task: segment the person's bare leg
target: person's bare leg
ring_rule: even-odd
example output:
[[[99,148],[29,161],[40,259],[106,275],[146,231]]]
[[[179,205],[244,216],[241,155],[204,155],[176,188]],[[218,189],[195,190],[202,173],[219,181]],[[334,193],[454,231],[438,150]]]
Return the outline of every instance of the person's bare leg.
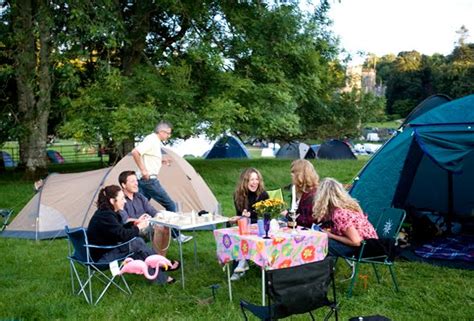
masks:
[[[153,247],[155,250],[159,255],[166,256],[168,246],[169,242],[169,229],[164,227],[159,226],[155,227],[153,242]]]

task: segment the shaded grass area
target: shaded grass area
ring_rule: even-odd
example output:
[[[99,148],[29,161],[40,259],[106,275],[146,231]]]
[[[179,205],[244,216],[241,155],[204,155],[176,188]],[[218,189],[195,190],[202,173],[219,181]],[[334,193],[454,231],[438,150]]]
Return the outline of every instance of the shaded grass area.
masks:
[[[93,307],[86,304],[82,297],[72,296],[67,256],[67,243],[65,239],[35,241],[0,238],[1,267],[0,280],[0,319],[33,320],[109,320],[113,319],[130,320],[242,320],[238,299],[244,298],[256,303],[260,303],[260,270],[253,265],[245,278],[233,284],[234,302],[228,302],[226,275],[217,262],[215,253],[216,245],[211,231],[194,232],[197,242],[199,264],[195,264],[193,241],[184,245],[186,289],[182,290],[179,282],[169,286],[150,285],[142,276],[126,276],[134,294],[129,298],[115,289],[110,289],[99,306]],[[398,261],[395,267],[401,289],[399,293],[393,292],[389,274],[382,269],[382,284],[377,284],[372,268],[366,265],[360,273],[368,275],[368,286],[365,290],[362,282],[358,282],[352,300],[345,297],[349,281],[341,281],[349,275],[349,268],[340,260],[337,267],[337,293],[340,299],[340,320],[346,320],[351,316],[382,314],[393,320],[472,320],[474,315],[474,289],[472,285],[474,272],[437,267],[420,263]],[[221,203],[226,214],[233,215],[232,194],[238,175],[243,168],[250,166],[256,167],[262,171],[268,190],[290,184],[289,161],[257,159],[253,160],[190,160],[192,164],[208,183]],[[9,172],[0,176],[0,207],[15,207],[16,212],[33,196],[32,181],[22,181],[21,174]],[[363,165],[365,161],[313,161],[321,177],[332,176],[348,184],[351,179]],[[215,301],[210,300],[212,283],[220,285]],[[177,244],[172,242],[168,257],[178,258]],[[288,318],[292,320],[309,320],[307,315]],[[316,314],[320,319],[325,311],[321,309]],[[179,279],[180,271],[170,274]]]

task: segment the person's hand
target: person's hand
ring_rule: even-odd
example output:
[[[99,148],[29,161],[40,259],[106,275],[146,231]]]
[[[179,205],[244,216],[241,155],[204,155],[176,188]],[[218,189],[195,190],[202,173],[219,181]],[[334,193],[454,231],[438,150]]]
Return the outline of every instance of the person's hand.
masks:
[[[280,215],[285,216],[288,214],[288,210],[283,210],[280,214]]]
[[[233,224],[234,224],[242,217],[240,216],[234,216],[230,218],[229,217],[229,222]]]
[[[143,229],[147,228],[148,224],[148,222],[144,220],[140,220],[136,225],[139,229],[139,230],[143,230]]]
[[[248,210],[244,209],[242,212],[242,216],[246,217],[250,217],[251,215],[251,214]]]
[[[142,220],[148,220],[152,217],[148,214],[146,213],[143,214],[137,219]]]
[[[146,169],[141,171],[142,177],[142,179],[147,180],[149,179],[149,173]]]

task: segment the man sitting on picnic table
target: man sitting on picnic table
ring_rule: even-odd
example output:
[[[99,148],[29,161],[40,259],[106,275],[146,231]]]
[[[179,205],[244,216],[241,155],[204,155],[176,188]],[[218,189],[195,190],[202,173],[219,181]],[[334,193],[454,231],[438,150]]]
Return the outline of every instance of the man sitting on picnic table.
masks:
[[[134,171],[124,171],[119,176],[119,182],[125,196],[126,202],[123,209],[120,213],[124,222],[135,222],[136,225],[139,222],[148,220],[157,214],[157,210],[153,208],[146,197],[138,192],[138,180]],[[167,251],[169,244],[170,231],[168,227],[147,225],[149,227],[140,231],[140,236],[145,239],[149,239],[152,234],[152,245],[155,251],[162,256],[166,256]],[[174,265],[170,268],[173,270],[178,268]],[[179,264],[179,262],[175,261],[173,264]]]

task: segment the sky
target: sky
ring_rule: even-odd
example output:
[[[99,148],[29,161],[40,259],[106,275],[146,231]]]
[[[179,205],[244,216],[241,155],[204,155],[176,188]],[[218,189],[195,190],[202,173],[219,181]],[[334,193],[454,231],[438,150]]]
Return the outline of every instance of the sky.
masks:
[[[423,54],[430,55],[437,53],[445,55],[451,53],[459,36],[456,32],[464,24],[469,31],[469,37],[466,42],[474,42],[474,0],[334,0],[330,2],[331,6],[329,16],[333,21],[332,31],[340,38],[341,47],[346,49],[353,57],[352,64],[362,63],[365,57],[356,56],[358,51],[375,54],[381,56],[391,53],[397,54],[402,51],[415,50]]]

